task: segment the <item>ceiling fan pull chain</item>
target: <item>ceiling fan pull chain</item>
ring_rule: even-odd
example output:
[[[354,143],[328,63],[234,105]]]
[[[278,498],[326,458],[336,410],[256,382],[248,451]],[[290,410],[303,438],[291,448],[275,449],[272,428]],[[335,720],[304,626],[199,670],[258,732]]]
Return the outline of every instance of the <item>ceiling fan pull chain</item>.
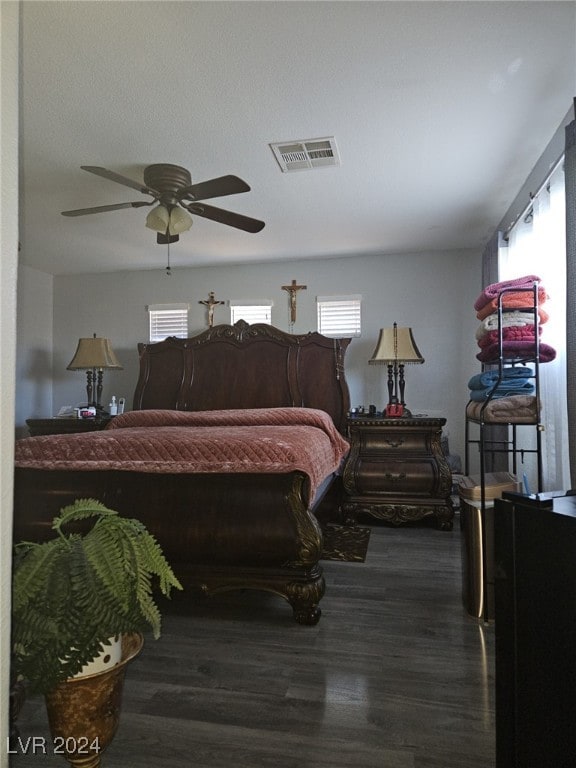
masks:
[[[167,246],[167,261],[166,274],[170,276],[171,275],[170,256],[170,240],[168,239]],[[168,229],[166,234],[168,238],[168,236]]]

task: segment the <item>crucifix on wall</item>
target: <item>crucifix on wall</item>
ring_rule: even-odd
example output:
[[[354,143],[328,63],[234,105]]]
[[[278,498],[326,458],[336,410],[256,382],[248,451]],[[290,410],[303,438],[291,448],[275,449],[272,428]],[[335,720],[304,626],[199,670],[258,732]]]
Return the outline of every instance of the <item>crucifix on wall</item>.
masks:
[[[209,293],[208,299],[197,302],[206,306],[208,311],[208,325],[210,328],[213,326],[214,316],[214,308],[218,305],[224,304],[226,302],[215,299],[215,294],[212,290]]]
[[[286,290],[289,294],[290,316],[290,323],[293,324],[296,320],[296,314],[297,304],[296,295],[299,290],[303,290],[307,289],[307,285],[298,285],[295,279],[293,279],[290,285],[286,285],[282,286],[282,290]]]

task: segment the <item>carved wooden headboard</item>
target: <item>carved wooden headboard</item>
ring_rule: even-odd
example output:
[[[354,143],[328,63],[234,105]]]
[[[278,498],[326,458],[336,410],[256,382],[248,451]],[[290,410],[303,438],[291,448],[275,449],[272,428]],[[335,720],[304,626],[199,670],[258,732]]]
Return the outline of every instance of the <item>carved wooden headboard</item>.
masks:
[[[209,410],[295,406],[316,408],[328,412],[338,429],[343,432],[350,403],[349,392],[344,373],[344,355],[350,339],[332,339],[315,332],[294,336],[267,324],[249,325],[241,320],[234,325],[219,325],[188,339],[171,337],[159,343],[138,345],[140,360],[140,373],[134,396],[133,409]]]

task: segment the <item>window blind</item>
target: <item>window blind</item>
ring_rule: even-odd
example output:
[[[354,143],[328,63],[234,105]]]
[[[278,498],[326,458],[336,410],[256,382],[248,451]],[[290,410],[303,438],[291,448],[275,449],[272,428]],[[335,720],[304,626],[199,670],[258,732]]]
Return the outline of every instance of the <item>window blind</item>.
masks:
[[[153,343],[163,340],[169,336],[184,338],[188,337],[188,318],[189,304],[166,304],[162,305],[148,305],[149,321],[149,340]]]
[[[317,296],[317,322],[318,332],[329,337],[353,337],[361,335],[361,295],[350,295],[346,296]]]
[[[232,325],[242,318],[247,324],[262,323],[271,324],[271,315],[272,301],[268,300],[264,300],[257,302],[249,302],[251,303],[230,300],[231,320]]]

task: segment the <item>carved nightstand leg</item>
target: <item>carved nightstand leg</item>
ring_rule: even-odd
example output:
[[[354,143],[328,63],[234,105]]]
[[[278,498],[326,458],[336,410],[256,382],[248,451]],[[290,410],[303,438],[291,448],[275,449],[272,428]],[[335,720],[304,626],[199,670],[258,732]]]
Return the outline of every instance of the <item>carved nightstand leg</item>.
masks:
[[[342,525],[352,526],[356,525],[357,521],[356,506],[357,505],[349,503],[345,503],[341,506],[342,520]]]
[[[440,530],[449,531],[453,530],[453,523],[454,511],[452,507],[446,506],[437,508],[435,513],[437,528]]]

